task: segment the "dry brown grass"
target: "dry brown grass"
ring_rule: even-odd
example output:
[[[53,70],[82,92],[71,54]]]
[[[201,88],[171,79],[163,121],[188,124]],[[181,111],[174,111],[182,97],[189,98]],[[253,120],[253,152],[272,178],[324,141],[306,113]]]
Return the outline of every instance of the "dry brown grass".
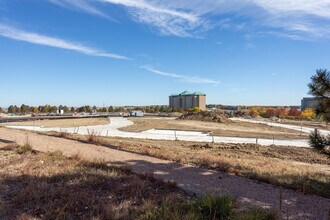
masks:
[[[151,129],[158,129],[181,130],[201,131],[208,132],[212,132],[213,135],[220,136],[244,137],[275,138],[284,138],[293,139],[308,138],[308,134],[303,133],[301,136],[299,131],[277,127],[273,127],[262,124],[255,124],[244,122],[235,122],[225,123],[205,122],[201,121],[181,120],[155,119],[151,119],[143,118],[141,119],[132,118],[128,119],[134,122],[133,125],[122,128],[118,130],[139,132]]]
[[[94,130],[87,129],[89,130],[87,130],[88,132],[88,142],[91,143],[99,145],[101,141],[101,139],[98,133],[99,132],[97,132]]]
[[[197,166],[226,172],[290,188],[310,194],[314,194],[330,198],[330,161],[328,157],[312,149],[305,148],[285,147],[257,146],[253,144],[223,144],[219,143],[209,144],[179,141],[151,140],[99,137],[98,144],[105,146],[144,154],[159,158],[173,161],[185,164],[193,164]],[[72,135],[71,138],[77,140],[83,140],[89,138],[77,135]]]
[[[88,162],[75,157],[65,158],[61,152],[52,152],[54,153],[44,154],[40,153],[28,155],[22,160],[18,154],[14,153],[0,157],[0,162],[3,166],[0,167],[0,189],[1,193],[0,198],[0,218],[27,219],[39,218],[44,219],[132,219],[140,217],[144,212],[144,205],[147,201],[154,206],[165,200],[169,200],[176,202],[188,198],[186,194],[179,190],[175,185],[164,183],[150,175],[141,175],[133,174],[129,167],[102,162]]]
[[[47,127],[59,127],[63,128],[70,127],[89,126],[98,125],[102,125],[109,124],[109,119],[107,118],[81,118],[77,119],[65,119],[45,120],[39,120],[33,121],[19,122],[5,123],[1,125],[6,126],[10,125],[25,126],[35,126],[42,127],[40,126]]]
[[[13,142],[14,143],[11,143],[7,144],[2,147],[0,147],[1,150],[6,151],[11,151],[18,148],[18,144]]]
[[[34,153],[35,153],[29,140],[28,136],[26,136],[26,140],[25,140],[23,145],[20,145],[15,142],[9,143],[1,147],[0,146],[0,150],[5,151],[14,151],[19,154]]]
[[[26,155],[24,158],[13,150],[10,154],[2,154],[4,150],[0,149],[0,219],[142,219],[216,219],[240,219],[246,215],[253,219],[260,216],[265,216],[258,219],[276,219],[276,213],[258,209],[257,213],[254,209],[241,212],[235,205],[235,200],[228,197],[205,196],[198,199],[179,190],[174,182],[164,182],[149,174],[134,174],[129,167],[119,164],[110,164],[103,161],[85,161],[78,156],[66,157],[59,151],[48,153],[38,153]]]

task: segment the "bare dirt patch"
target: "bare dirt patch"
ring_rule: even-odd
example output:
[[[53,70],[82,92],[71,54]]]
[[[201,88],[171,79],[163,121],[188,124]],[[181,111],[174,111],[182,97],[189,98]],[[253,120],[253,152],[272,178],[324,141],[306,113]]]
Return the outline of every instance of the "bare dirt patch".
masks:
[[[60,127],[64,128],[69,127],[88,126],[101,125],[109,124],[109,119],[107,118],[82,118],[78,119],[66,119],[46,120],[42,120],[28,121],[22,122],[4,123],[0,125],[7,126],[14,126],[12,125],[19,126],[28,126],[49,127]]]
[[[218,112],[213,112],[203,111],[201,112],[188,112],[181,115],[178,119],[179,120],[188,120],[203,121],[221,123],[228,123],[232,122],[223,114]]]
[[[209,122],[189,120],[170,120],[159,118],[160,119],[134,118],[128,119],[135,123],[133,125],[121,128],[118,130],[127,131],[139,132],[151,129],[158,129],[181,130],[201,131],[208,132],[212,132],[213,135],[218,136],[242,137],[261,138],[272,138],[295,139],[304,139],[308,138],[308,134],[302,133],[289,129],[277,127],[274,127],[262,124],[255,124],[244,122],[238,122],[232,121],[229,123],[223,123]]]

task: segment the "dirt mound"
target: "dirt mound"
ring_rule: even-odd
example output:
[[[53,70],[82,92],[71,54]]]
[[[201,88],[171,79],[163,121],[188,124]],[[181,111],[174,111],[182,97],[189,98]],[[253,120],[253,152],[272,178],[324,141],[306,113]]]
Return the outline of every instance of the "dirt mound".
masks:
[[[185,113],[181,115],[178,119],[181,120],[194,120],[211,122],[224,123],[229,123],[230,121],[227,117],[227,116],[221,113],[217,112],[210,112],[205,111],[201,112],[197,112],[199,113],[191,112]]]

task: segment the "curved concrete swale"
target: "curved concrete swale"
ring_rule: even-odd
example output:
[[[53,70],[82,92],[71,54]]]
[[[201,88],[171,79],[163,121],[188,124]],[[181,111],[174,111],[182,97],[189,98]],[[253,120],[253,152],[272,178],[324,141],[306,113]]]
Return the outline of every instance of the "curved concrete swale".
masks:
[[[21,129],[31,130],[44,132],[47,131],[52,131],[74,133],[85,135],[93,132],[98,135],[103,136],[119,137],[130,138],[147,139],[162,140],[178,140],[185,141],[204,142],[227,143],[237,143],[256,144],[267,146],[273,145],[278,146],[308,147],[309,147],[308,140],[294,139],[277,139],[255,138],[228,137],[218,136],[213,136],[208,133],[195,131],[161,130],[153,129],[141,132],[135,132],[121,131],[117,129],[120,128],[135,124],[126,118],[118,117],[110,117],[110,123],[105,125],[89,126],[73,127],[69,128],[51,127],[22,126],[7,126],[8,128]]]

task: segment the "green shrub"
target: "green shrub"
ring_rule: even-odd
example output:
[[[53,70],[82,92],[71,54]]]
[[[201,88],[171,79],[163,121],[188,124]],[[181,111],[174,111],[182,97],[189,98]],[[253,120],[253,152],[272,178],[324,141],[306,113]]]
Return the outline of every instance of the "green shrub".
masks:
[[[28,136],[27,136],[25,141],[23,145],[21,145],[17,146],[17,148],[16,152],[19,154],[24,154],[28,152],[33,152],[32,145],[30,143]]]
[[[330,145],[330,135],[326,137],[326,136],[321,135],[317,129],[316,129],[310,134],[309,138],[309,142],[310,146],[319,151],[325,151],[325,148]]]
[[[20,154],[24,154],[28,152],[32,152],[33,150],[31,146],[32,145],[26,144],[22,145],[21,145],[17,147],[17,153]]]
[[[166,202],[159,205],[155,205],[151,204],[146,208],[144,213],[142,219],[151,219],[174,220],[188,219],[190,220],[199,219],[197,220],[204,219],[206,220],[211,219],[219,219],[223,220],[225,219],[229,219],[232,214],[235,207],[235,203],[233,199],[229,197],[223,197],[208,195],[210,196],[205,196],[194,201],[189,203],[189,202],[176,203]]]
[[[269,210],[265,210],[258,207],[254,207],[244,212],[239,213],[235,219],[240,220],[274,220],[278,219],[276,212]]]
[[[201,217],[199,213],[195,210],[191,204],[183,202],[184,203],[173,203],[169,202],[164,202],[159,205],[151,204],[147,205],[147,207],[140,219],[149,220],[156,220],[160,219],[165,220],[179,220],[183,219],[196,220],[201,219]]]
[[[195,205],[197,209],[201,214],[203,217],[203,219],[226,219],[232,214],[233,210],[235,207],[235,202],[232,198],[228,197],[221,197],[209,195],[201,198],[196,201]]]

